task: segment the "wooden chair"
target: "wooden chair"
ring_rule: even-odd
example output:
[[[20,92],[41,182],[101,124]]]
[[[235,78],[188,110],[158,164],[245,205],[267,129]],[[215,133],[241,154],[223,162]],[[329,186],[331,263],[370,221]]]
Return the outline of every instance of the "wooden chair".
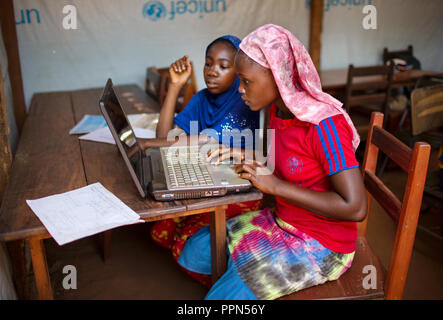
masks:
[[[411,142],[419,140],[429,142],[432,147],[438,150],[443,143],[443,82],[439,82],[441,83],[414,89],[411,95],[411,133],[412,137]],[[437,171],[430,172],[425,188],[424,195],[424,200],[426,204],[439,210],[443,210],[443,191],[439,188],[440,177],[440,173],[438,169]],[[427,228],[420,226],[420,229],[434,236],[437,234]]]
[[[370,113],[374,111],[380,111],[384,114],[386,123],[389,117],[389,102],[391,95],[391,88],[393,73],[393,65],[385,66],[359,67],[355,67],[351,64],[348,69],[348,75],[344,103],[344,107],[353,120],[360,135],[362,140],[366,139],[369,129],[369,121]]]
[[[443,140],[443,133],[437,131],[443,127],[443,83],[440,84],[414,89],[411,95],[411,134],[414,140],[416,140],[418,136],[422,141],[423,139],[432,144],[433,140],[436,141],[436,147],[439,147]]]
[[[163,102],[166,95],[166,74],[163,69],[158,69],[154,67],[147,68],[146,81],[145,89],[146,93],[156,100],[161,105]]]
[[[160,105],[163,105],[164,100],[165,100],[170,80],[169,72],[169,68],[162,68],[150,67],[147,69],[146,84],[146,92],[152,97],[158,101]],[[197,93],[197,87],[193,64],[191,61],[192,69],[192,73],[190,78],[181,90],[177,100],[175,112],[178,113],[182,111],[193,96],[193,95]]]
[[[394,51],[389,51],[387,47],[384,48],[383,53],[383,61],[385,65],[389,60],[390,60],[400,55],[408,55],[413,56],[413,46],[411,45],[410,44],[406,50]]]
[[[440,144],[443,140],[443,133],[433,130],[442,127],[443,118],[442,111],[443,107],[440,107],[443,103],[440,91],[438,87],[430,90],[423,88],[432,86],[443,85],[443,77],[428,75],[423,75],[416,83],[412,91],[417,90],[413,97],[411,92],[409,100],[400,118],[397,129],[394,135],[402,141],[411,147],[417,141],[425,141],[431,144],[431,148],[439,148]],[[381,177],[388,163],[388,158],[384,157],[377,176]],[[429,105],[432,112],[428,115],[418,117],[417,107],[421,110],[429,108]],[[404,130],[403,127],[409,115],[410,125],[408,130]],[[411,115],[412,104],[412,100],[414,101],[415,109],[414,115]]]
[[[417,142],[412,150],[382,128],[383,120],[383,114],[374,111],[371,117],[370,127],[362,170],[363,178],[367,191],[369,213],[372,197],[376,200],[391,218],[397,223],[396,233],[387,272],[383,267],[378,258],[370,247],[365,237],[367,226],[368,217],[362,222],[358,223],[358,235],[355,256],[351,268],[337,280],[303,290],[281,298],[285,300],[306,299],[373,299],[377,298],[398,299],[402,298],[411,257],[422,198],[430,152],[430,147],[427,143]],[[379,149],[387,155],[409,174],[402,202],[388,189],[384,183],[375,176],[375,171]],[[376,273],[376,282],[375,289],[365,289],[362,282],[367,275],[363,269],[367,266],[373,266]]]

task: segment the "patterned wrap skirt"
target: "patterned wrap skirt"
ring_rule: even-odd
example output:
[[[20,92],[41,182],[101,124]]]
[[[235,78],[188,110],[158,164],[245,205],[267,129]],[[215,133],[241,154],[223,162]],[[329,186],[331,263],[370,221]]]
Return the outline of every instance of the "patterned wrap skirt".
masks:
[[[269,300],[281,297],[303,289],[338,279],[352,264],[354,253],[345,254],[334,252],[321,245],[318,241],[289,224],[276,217],[270,209],[259,210],[238,216],[227,221],[227,241],[229,258],[228,271],[213,286],[207,297],[211,299],[231,299],[249,297],[251,296],[261,300]],[[178,262],[185,268],[196,273],[208,273],[210,269],[210,258],[209,227],[188,241]],[[254,295],[249,295],[249,289]]]

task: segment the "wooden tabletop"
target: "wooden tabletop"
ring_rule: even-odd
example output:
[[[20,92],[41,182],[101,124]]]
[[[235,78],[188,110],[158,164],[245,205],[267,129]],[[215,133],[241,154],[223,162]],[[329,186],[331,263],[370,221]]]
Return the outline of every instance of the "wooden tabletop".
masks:
[[[320,75],[323,91],[339,90],[346,88],[348,68],[342,69],[325,70],[320,72]],[[414,70],[416,69],[399,72],[395,72],[393,78],[393,87],[413,86],[418,79],[424,75],[430,75],[443,76],[443,73],[439,72],[420,70]],[[373,82],[380,81],[381,76],[371,76],[357,79],[356,78],[356,82]]]
[[[98,104],[103,88],[64,92],[39,93],[34,95],[17,150],[0,211],[0,240],[5,241],[27,239],[32,237],[49,235],[38,218],[30,209],[25,201],[65,192],[99,182],[147,221],[160,220],[173,213],[216,207],[221,205],[261,199],[262,194],[254,189],[250,192],[219,197],[167,202],[159,202],[152,199],[142,199],[139,194],[115,145],[81,140],[75,135],[69,135],[69,131],[86,114],[101,114]],[[148,112],[158,112],[159,106],[136,85],[117,86],[116,90],[123,107],[128,114]]]

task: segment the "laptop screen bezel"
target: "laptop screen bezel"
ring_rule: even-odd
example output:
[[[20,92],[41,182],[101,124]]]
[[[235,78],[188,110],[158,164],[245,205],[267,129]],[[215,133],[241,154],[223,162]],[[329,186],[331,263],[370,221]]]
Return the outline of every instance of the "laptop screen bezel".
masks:
[[[105,105],[110,95],[114,95],[118,106],[121,110],[129,127],[132,131],[134,135],[135,142],[138,147],[139,151],[140,161],[144,154],[140,146],[139,142],[135,136],[135,132],[130,123],[125,112],[124,111],[116,93],[113,87],[112,80],[108,79],[105,87],[99,102],[100,109],[107,123],[109,128],[118,148],[129,171],[132,179],[135,184],[137,189],[142,197],[145,198],[147,194],[143,188],[143,177],[137,175],[133,167],[124,147],[107,111]],[[141,163],[138,165],[142,165]]]

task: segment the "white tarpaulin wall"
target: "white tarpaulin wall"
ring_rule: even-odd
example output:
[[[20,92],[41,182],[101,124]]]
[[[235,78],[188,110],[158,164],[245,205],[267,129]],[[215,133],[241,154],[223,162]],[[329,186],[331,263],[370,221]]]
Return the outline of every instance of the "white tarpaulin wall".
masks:
[[[199,90],[204,87],[202,72],[205,46],[213,39],[224,34],[232,34],[243,37],[255,28],[266,23],[279,24],[289,29],[307,46],[309,34],[309,1],[302,0],[96,0],[14,0],[15,16],[22,67],[25,96],[28,108],[33,92],[65,90],[104,86],[106,79],[111,76],[116,84],[137,83],[143,88],[146,68],[150,66],[164,67],[185,54],[189,55],[195,66]],[[410,0],[325,0],[325,9],[323,35],[322,69],[345,68],[350,63],[357,65],[368,65],[381,63],[381,53],[384,46],[394,49],[403,49],[412,43],[416,55],[421,61],[424,69],[443,71],[443,60],[439,58],[443,48],[442,34],[443,28],[443,0],[416,1]],[[364,30],[362,24],[364,16],[362,9],[369,2],[377,7],[377,30]],[[78,30],[64,30],[62,21],[69,13],[63,14],[63,7],[67,5],[74,5],[77,10]]]

